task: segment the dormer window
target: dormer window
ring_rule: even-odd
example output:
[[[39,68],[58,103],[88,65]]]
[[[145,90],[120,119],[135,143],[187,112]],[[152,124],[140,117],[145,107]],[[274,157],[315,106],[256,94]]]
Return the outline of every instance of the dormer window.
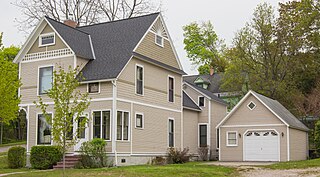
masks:
[[[163,41],[164,43],[163,38],[161,35],[157,34],[155,36],[155,43],[160,46],[163,47]]]
[[[55,33],[45,33],[47,34],[43,34],[39,36],[39,45],[40,47],[44,46],[48,46],[56,44],[55,43]]]

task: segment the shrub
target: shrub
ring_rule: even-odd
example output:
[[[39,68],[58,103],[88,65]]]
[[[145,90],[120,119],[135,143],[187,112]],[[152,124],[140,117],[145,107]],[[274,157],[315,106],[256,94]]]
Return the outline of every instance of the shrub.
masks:
[[[168,160],[167,158],[168,163],[178,164],[187,162],[189,161],[189,157],[188,154],[189,150],[188,148],[184,148],[182,151],[178,149],[173,148],[169,148],[167,153],[168,155]]]
[[[165,165],[166,163],[166,159],[163,157],[155,157],[154,159],[153,157],[151,164],[154,165]]]
[[[55,165],[61,160],[63,156],[61,148],[58,146],[33,146],[31,149],[30,163],[31,163],[32,168],[39,169],[49,169],[53,168],[53,165]]]
[[[16,147],[11,147],[8,151],[8,167],[11,168],[20,168],[25,167],[26,163],[26,149],[24,147],[18,146],[14,146]]]
[[[105,148],[106,144],[106,142],[102,139],[96,138],[88,142],[84,142],[82,145],[80,149],[81,153],[81,158],[79,164],[77,164],[77,168],[93,168],[106,167],[107,165],[107,157]]]
[[[209,148],[207,147],[199,147],[198,149],[199,159],[202,161],[207,161],[208,159],[208,154]]]

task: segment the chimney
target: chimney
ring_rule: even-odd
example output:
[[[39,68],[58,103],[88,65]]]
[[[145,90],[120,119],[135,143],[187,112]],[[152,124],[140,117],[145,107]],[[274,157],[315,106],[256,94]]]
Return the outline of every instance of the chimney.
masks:
[[[214,70],[212,66],[210,66],[210,74],[211,76],[214,75]]]
[[[64,24],[73,28],[76,28],[78,25],[78,23],[72,20],[68,19],[64,21]]]

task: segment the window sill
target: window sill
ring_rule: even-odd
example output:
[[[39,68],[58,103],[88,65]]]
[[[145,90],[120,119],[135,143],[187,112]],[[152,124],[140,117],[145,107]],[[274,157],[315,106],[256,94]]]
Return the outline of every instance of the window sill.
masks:
[[[53,46],[56,44],[54,43],[50,43],[52,44],[46,44],[37,46],[40,48],[44,47]]]
[[[135,93],[136,96],[144,97],[144,94],[141,94]]]
[[[129,143],[131,142],[128,140],[116,140],[116,142],[120,142]]]
[[[141,127],[135,127],[135,129],[139,130],[143,130],[145,128],[143,127],[139,128]]]
[[[237,145],[225,145],[228,147],[237,147],[239,145],[235,144]]]
[[[161,45],[157,43],[155,43],[156,45],[162,48],[164,48],[164,45],[163,44]]]

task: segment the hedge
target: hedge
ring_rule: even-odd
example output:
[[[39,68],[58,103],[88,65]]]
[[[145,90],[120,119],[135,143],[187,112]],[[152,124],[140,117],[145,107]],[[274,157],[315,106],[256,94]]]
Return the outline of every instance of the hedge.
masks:
[[[32,168],[39,169],[51,169],[55,165],[62,159],[63,155],[60,147],[56,146],[33,146],[31,149],[30,161]]]
[[[15,147],[11,147],[8,151],[8,158],[7,163],[8,161],[8,167],[11,168],[20,168],[25,167],[26,163],[26,149],[24,147],[16,146]]]

